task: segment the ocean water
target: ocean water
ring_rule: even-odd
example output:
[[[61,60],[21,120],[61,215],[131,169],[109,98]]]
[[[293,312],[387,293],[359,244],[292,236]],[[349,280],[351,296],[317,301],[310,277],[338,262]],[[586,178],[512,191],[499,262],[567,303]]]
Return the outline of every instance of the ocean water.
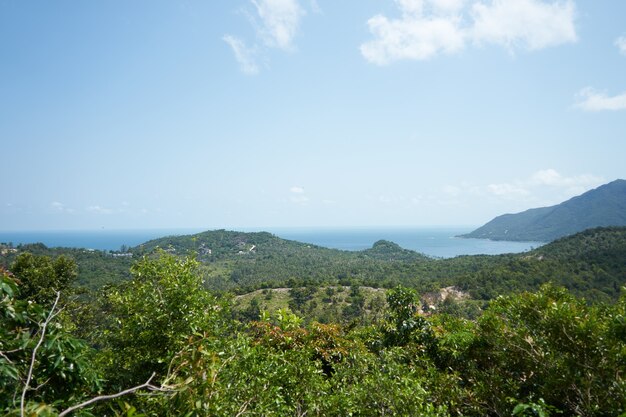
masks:
[[[319,245],[320,246],[345,250],[361,250],[369,248],[377,241],[382,239],[394,242],[406,249],[410,249],[432,257],[449,258],[464,255],[472,255],[483,254],[492,255],[524,252],[543,245],[543,242],[519,242],[493,241],[481,239],[468,239],[455,237],[462,234],[471,232],[477,227],[396,227],[392,228],[351,228],[329,229],[298,228],[269,230],[273,233],[282,238]]]
[[[118,250],[124,245],[130,247],[138,245],[152,239],[173,235],[182,235],[198,233],[203,229],[157,229],[135,230],[104,230],[66,231],[26,231],[4,232],[0,231],[0,243],[13,243],[16,247],[18,244],[35,243],[42,243],[49,247],[73,247],[108,251],[111,250]]]
[[[410,249],[433,257],[449,258],[461,255],[520,253],[541,246],[543,242],[516,242],[494,241],[479,239],[463,239],[455,236],[470,232],[475,227],[382,227],[380,228],[270,228],[264,229],[282,238],[308,243],[330,248],[355,251],[370,248],[374,242],[382,239],[394,242],[406,249]],[[152,239],[172,235],[184,235],[198,233],[203,229],[149,229],[147,230],[103,230],[81,231],[36,231],[0,232],[0,242],[18,244],[41,242],[49,247],[76,247],[100,250],[119,250],[122,245],[135,246]],[[260,231],[250,229],[241,231]]]

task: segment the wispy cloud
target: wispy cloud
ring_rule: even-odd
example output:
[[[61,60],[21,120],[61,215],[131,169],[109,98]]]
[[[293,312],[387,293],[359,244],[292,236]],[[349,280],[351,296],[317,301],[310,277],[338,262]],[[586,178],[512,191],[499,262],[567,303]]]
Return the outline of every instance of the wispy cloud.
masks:
[[[519,46],[531,50],[535,50],[576,41],[577,37],[574,23],[575,17],[575,7],[573,1],[548,2],[539,0],[493,0],[488,4],[479,1],[472,6],[472,15],[474,23],[470,33],[475,42],[499,44],[511,49]]]
[[[600,185],[606,181],[602,177],[590,174],[582,174],[569,176],[563,175],[554,169],[550,168],[537,171],[527,178],[521,179],[506,183],[490,184],[486,188],[489,193],[496,196],[514,200],[525,201],[536,201],[540,203],[545,202],[547,197],[562,199],[569,198],[582,193]]]
[[[444,194],[449,195],[447,196],[455,197],[462,193],[462,189],[460,187],[451,185],[445,185],[442,190]]]
[[[520,199],[525,200],[531,194],[530,191],[525,188],[520,184],[500,183],[498,184],[489,184],[487,187],[488,192],[496,196],[505,198],[510,199]]]
[[[317,1],[318,0],[310,0],[310,7],[312,12],[318,14],[324,13],[323,12]]]
[[[293,42],[299,27],[301,18],[305,15],[304,9],[300,5],[297,0],[252,0],[252,4],[255,6],[257,15],[261,22],[259,29],[259,35],[264,42],[266,46],[289,50],[293,48]]]
[[[396,61],[405,59],[414,60],[425,60],[441,53],[452,53],[463,49],[465,42],[465,37],[461,25],[460,17],[450,13],[439,14],[433,11],[426,13],[424,9],[426,5],[432,5],[432,1],[425,2],[420,0],[397,0],[396,3],[401,13],[399,18],[392,19],[379,14],[369,19],[367,23],[370,31],[374,36],[374,40],[362,44],[360,50],[365,59],[375,64],[384,65]]]
[[[250,0],[251,8],[244,11],[249,18],[256,31],[256,38],[250,43],[254,46],[248,47],[246,43],[237,36],[226,34],[222,38],[232,49],[236,59],[243,73],[250,75],[258,74],[260,69],[258,63],[259,59],[265,59],[268,53],[268,49],[279,49],[285,51],[291,51],[295,49],[294,41],[299,31],[301,20],[306,13],[304,9],[297,0]],[[316,2],[311,2],[314,12],[320,9]]]
[[[615,44],[620,52],[621,54],[626,55],[626,36],[621,36],[616,39]]]
[[[225,35],[222,39],[231,47],[242,72],[246,74],[253,75],[259,73],[259,67],[255,58],[255,51],[252,49],[247,47],[243,41],[231,35]]]
[[[489,199],[495,203],[500,202],[520,208],[527,208],[555,204],[577,195],[581,194],[606,182],[604,178],[596,175],[588,174],[565,175],[552,168],[537,171],[524,178],[519,178],[504,182],[496,182],[488,184],[478,185],[464,182],[459,185],[448,185],[441,189],[442,199],[470,205],[478,198],[483,199]]]
[[[307,205],[310,200],[310,198],[304,195],[295,195],[290,197],[290,201],[293,203],[303,205]]]
[[[50,207],[51,207],[53,211],[61,213],[66,213],[70,214],[75,213],[75,210],[58,201],[54,201],[50,203]]]
[[[605,92],[598,91],[590,87],[586,87],[579,91],[579,92],[576,96],[576,100],[575,107],[579,108],[586,111],[590,111],[594,112],[611,110],[609,111],[626,110],[626,92],[614,96],[610,96]]]
[[[374,64],[383,65],[400,60],[426,60],[441,54],[451,54],[463,50],[467,45],[496,44],[504,46],[511,51],[517,48],[534,50],[576,41],[577,37],[574,24],[575,8],[573,1],[548,2],[540,0],[501,0],[479,1],[453,0],[395,0],[401,17],[391,18],[379,14],[369,19],[367,23],[374,39],[361,45],[360,49],[363,56]]]
[[[590,186],[592,187],[600,184],[605,180],[601,177],[589,174],[576,175],[572,176],[564,176],[552,168],[538,171],[533,174],[528,182],[532,185],[542,185],[560,187],[586,187]]]
[[[574,107],[590,112],[626,110],[626,92],[611,96],[604,91],[600,91],[591,87],[585,87],[576,94]],[[626,55],[626,36],[620,36],[614,42],[621,54]]]
[[[99,205],[93,205],[88,207],[85,209],[89,212],[97,214],[111,214],[115,211],[111,209],[103,207]]]
[[[289,188],[290,195],[289,200],[290,202],[301,205],[307,205],[311,199],[305,194],[305,189],[300,186],[293,186]]]

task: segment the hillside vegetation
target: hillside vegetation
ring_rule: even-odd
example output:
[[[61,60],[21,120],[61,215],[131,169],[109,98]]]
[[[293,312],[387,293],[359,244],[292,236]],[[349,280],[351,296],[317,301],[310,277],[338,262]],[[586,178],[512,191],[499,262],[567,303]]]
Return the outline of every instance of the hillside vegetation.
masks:
[[[535,279],[550,270],[554,276],[583,266],[594,291],[599,276],[623,271],[625,229],[595,229],[526,254],[491,257],[461,257],[448,261],[430,260],[400,251],[389,243],[377,244],[378,256],[390,251],[388,259],[331,251],[336,258],[365,259],[368,268],[380,266],[408,278],[416,271],[434,271],[441,275],[427,281],[433,286],[456,279],[481,292],[503,292],[510,286],[516,293],[495,298],[470,316],[462,303],[473,302],[459,288],[449,287],[421,295],[414,289],[401,286],[383,290],[355,285],[303,285],[260,290],[233,298],[230,294],[206,289],[206,268],[236,269],[243,258],[250,269],[253,250],[248,240],[231,245],[228,232],[218,232],[227,244],[217,261],[169,253],[155,247],[132,263],[130,275],[86,298],[73,296],[77,287],[73,281],[83,268],[59,250],[52,256],[17,250],[8,270],[0,270],[0,409],[4,415],[54,417],[104,415],[117,416],[378,416],[387,415],[432,417],[465,416],[531,416],[570,415],[597,417],[623,415],[626,410],[626,294],[617,299],[604,293],[612,303],[580,299],[564,288]],[[337,306],[342,312],[322,323],[311,317],[327,310],[323,305]],[[283,260],[299,259],[297,250],[284,257],[273,254],[292,268],[316,267]],[[453,301],[422,311],[444,294]],[[80,257],[82,262],[116,258]],[[488,285],[470,277],[491,277]],[[624,274],[610,278],[624,284]],[[340,261],[325,261],[335,269]],[[531,292],[520,291],[525,286],[535,287]],[[595,252],[595,241],[604,249]],[[274,240],[265,235],[252,238]],[[300,246],[283,243],[288,249]],[[169,251],[184,251],[172,246]]]
[[[551,243],[526,253],[491,256],[461,256],[450,259],[434,259],[385,241],[376,242],[371,249],[360,251],[342,251],[281,239],[268,233],[245,233],[220,230],[185,236],[168,237],[147,242],[130,250],[128,256],[121,257],[116,254],[76,249],[48,248],[42,245],[24,245],[15,251],[1,257],[0,263],[8,268],[13,260],[22,252],[53,256],[65,255],[76,261],[78,268],[77,286],[93,290],[128,280],[130,265],[144,256],[155,256],[160,250],[176,256],[192,256],[199,261],[199,272],[203,277],[205,287],[211,291],[244,294],[261,289],[280,288],[346,286],[359,286],[375,288],[391,288],[401,285],[415,289],[422,294],[453,286],[469,294],[473,299],[487,301],[499,295],[528,290],[536,290],[544,283],[551,282],[566,287],[574,294],[590,301],[615,301],[625,280],[626,270],[626,227],[592,229]]]
[[[528,253],[491,256],[462,256],[451,259],[434,259],[400,247],[392,242],[377,241],[372,248],[361,251],[341,251],[281,239],[268,233],[248,233],[221,231],[210,231],[195,235],[174,237],[151,241],[133,250],[136,256],[153,253],[160,248],[172,254],[185,255],[193,254],[200,261],[207,288],[244,294],[258,289],[287,287],[352,285],[379,288],[392,288],[399,285],[415,288],[420,293],[432,292],[444,287],[455,286],[469,293],[474,299],[487,300],[511,292],[537,289],[542,283],[553,282],[566,287],[575,294],[591,300],[613,300],[617,298],[626,273],[626,228],[598,228],[546,245]]]

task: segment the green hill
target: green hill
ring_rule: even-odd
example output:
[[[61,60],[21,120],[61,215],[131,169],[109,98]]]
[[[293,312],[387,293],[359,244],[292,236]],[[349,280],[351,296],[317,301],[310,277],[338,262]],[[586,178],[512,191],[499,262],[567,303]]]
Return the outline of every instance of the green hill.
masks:
[[[193,253],[201,262],[206,274],[207,286],[213,289],[244,292],[265,288],[327,283],[350,285],[355,282],[363,283],[374,286],[391,285],[391,281],[397,282],[398,272],[407,273],[399,266],[409,263],[418,265],[434,263],[433,259],[413,251],[404,249],[392,242],[382,241],[376,242],[372,248],[362,251],[344,251],[283,239],[266,232],[250,233],[216,230],[193,235],[168,237],[150,241],[132,249],[134,255],[151,254],[158,248],[176,255],[187,255]]]
[[[118,254],[67,248],[48,248],[41,244],[25,245],[0,257],[0,264],[9,270],[14,258],[24,251],[54,257],[61,255],[69,256],[78,263],[78,286],[94,289],[127,280],[131,264],[145,255],[152,257],[162,250],[177,256],[192,256],[200,261],[200,270],[207,288],[214,291],[244,294],[263,289],[349,287],[391,288],[401,285],[413,288],[422,294],[448,287],[456,287],[467,293],[475,300],[490,300],[497,296],[527,290],[535,291],[543,283],[552,282],[566,287],[575,294],[591,301],[613,301],[617,299],[620,288],[626,284],[626,226],[592,229],[556,240],[533,251],[519,254],[463,256],[450,259],[434,259],[403,248],[392,242],[378,241],[369,249],[358,251],[342,251],[279,238],[269,233],[245,233],[220,230],[203,232],[195,235],[167,237],[150,241],[131,249],[130,254]],[[318,307],[325,305],[317,299]]]
[[[311,259],[323,257],[348,259],[359,258],[369,258],[387,261],[398,260],[424,260],[430,258],[411,250],[404,249],[395,243],[383,240],[375,242],[371,248],[360,252],[331,249],[307,243],[283,239],[267,232],[243,232],[220,230],[213,230],[192,235],[170,236],[152,240],[131,249],[132,253],[141,254],[149,253],[159,248],[171,253],[182,254],[195,253],[201,260],[213,262],[227,260],[253,259],[258,260],[268,258],[297,256],[303,258]]]
[[[626,267],[626,228],[615,227],[589,230],[551,243],[527,253],[492,256],[462,256],[451,259],[433,259],[413,251],[404,249],[392,242],[382,240],[375,243],[372,248],[360,251],[343,251],[282,239],[268,233],[247,233],[218,230],[187,236],[169,237],[151,241],[133,249],[137,255],[150,253],[160,248],[177,255],[193,253],[201,261],[207,287],[214,290],[231,291],[242,294],[265,288],[291,288],[309,286],[367,286],[375,288],[391,288],[399,284],[417,289],[421,293],[436,291],[443,287],[455,286],[471,294],[473,299],[488,300],[500,295],[526,290],[536,290],[542,283],[552,282],[565,286],[576,294],[591,300],[614,300],[625,283]]]
[[[626,226],[626,180],[617,180],[580,195],[555,206],[531,209],[517,214],[506,214],[497,217],[481,227],[461,237],[497,240],[520,241],[538,241],[547,242],[594,227]]]

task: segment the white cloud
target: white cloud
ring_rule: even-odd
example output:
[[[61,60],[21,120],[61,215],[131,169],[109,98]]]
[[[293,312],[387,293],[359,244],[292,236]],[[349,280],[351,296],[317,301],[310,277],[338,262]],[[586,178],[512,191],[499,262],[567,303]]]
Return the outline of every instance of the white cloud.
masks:
[[[474,22],[471,35],[474,41],[481,43],[490,43],[499,44],[512,49],[516,46],[522,46],[530,50],[535,50],[576,41],[577,37],[574,25],[575,9],[573,1],[546,2],[537,0],[492,0],[489,5],[478,1],[472,7],[472,15]]]
[[[442,189],[443,195],[460,199],[475,200],[477,196],[490,196],[498,200],[519,203],[526,207],[534,207],[555,204],[577,195],[581,194],[606,182],[603,177],[590,174],[583,174],[567,176],[552,168],[535,171],[528,177],[506,182],[496,183],[480,186],[464,183],[459,186],[447,186]]]
[[[615,96],[610,96],[603,92],[598,91],[590,87],[588,87],[581,90],[577,95],[577,102],[574,106],[586,111],[626,110],[626,92]]]
[[[385,205],[396,205],[408,203],[412,203],[411,199],[406,197],[405,195],[397,194],[382,194],[377,197],[378,202]]]
[[[75,212],[75,210],[66,206],[62,203],[57,201],[50,202],[50,206],[54,211],[62,213],[70,213],[70,214]]]
[[[292,196],[290,199],[290,201],[297,204],[305,205],[311,200],[307,197],[305,196]]]
[[[600,185],[604,180],[602,177],[586,174],[568,177],[562,175],[553,169],[539,170],[531,176],[530,184],[563,187],[583,187]]]
[[[87,211],[98,214],[110,214],[114,211],[108,208],[105,208],[98,205],[87,206]]]
[[[303,187],[299,186],[292,186],[289,190],[291,194],[291,195],[288,200],[295,204],[303,205],[307,205],[309,203],[310,199],[309,197],[305,195],[305,190]]]
[[[256,74],[260,71],[259,60],[266,61],[270,49],[274,48],[289,51],[294,49],[294,40],[299,30],[302,17],[307,13],[297,0],[250,0],[249,4],[253,6],[241,10],[248,18],[256,30],[256,36],[254,40],[247,43],[238,37],[228,34],[221,38],[231,47],[242,71],[247,74],[252,75]],[[315,0],[311,0],[310,6],[314,13],[321,13],[319,6]]]
[[[403,15],[421,15],[423,12],[424,4],[424,0],[395,0],[396,3],[401,11],[402,11]]]
[[[431,0],[431,5],[432,3],[433,8],[436,12],[445,13],[457,13],[462,10],[468,0]]]
[[[462,189],[459,187],[451,185],[447,185],[443,187],[442,191],[446,194],[453,197],[457,196],[462,193]]]
[[[463,48],[465,40],[460,25],[459,18],[449,15],[424,15],[424,2],[417,0],[397,0],[397,4],[403,15],[398,19],[389,19],[382,15],[377,15],[369,19],[367,23],[370,31],[375,39],[361,45],[360,50],[362,54],[368,61],[380,65],[384,65],[401,59],[425,60],[442,53],[453,53]]]
[[[626,110],[626,92],[617,95],[611,96],[605,92],[597,90],[591,87],[585,87],[576,94],[576,102],[574,106],[585,111],[597,112],[600,111],[613,111]],[[620,36],[614,42],[621,54],[626,55],[626,36]]]
[[[486,189],[491,193],[497,196],[507,198],[517,199],[521,197],[525,198],[531,194],[527,189],[515,184],[503,183],[499,184],[489,184]]]
[[[222,39],[231,47],[242,72],[251,75],[257,74],[260,71],[255,59],[255,51],[252,49],[247,47],[243,41],[231,35],[225,35]]]
[[[286,50],[292,49],[293,45],[293,40],[298,30],[301,18],[305,15],[304,10],[296,0],[251,0],[262,23],[259,33],[265,44],[270,47],[274,47]]]
[[[620,37],[616,39],[615,44],[619,50],[621,54],[626,55],[626,36],[620,36]]]
[[[396,0],[396,4],[401,14],[399,18],[391,19],[382,15],[377,15],[369,19],[367,24],[375,39],[362,44],[360,48],[362,55],[370,62],[381,65],[404,59],[417,60],[425,60],[444,53],[451,54],[463,50],[467,44],[496,44],[505,46],[511,50],[517,47],[524,47],[529,50],[534,50],[576,41],[577,37],[574,24],[575,8],[572,0],[552,2],[541,0],[484,0],[480,1],[454,0]]]

